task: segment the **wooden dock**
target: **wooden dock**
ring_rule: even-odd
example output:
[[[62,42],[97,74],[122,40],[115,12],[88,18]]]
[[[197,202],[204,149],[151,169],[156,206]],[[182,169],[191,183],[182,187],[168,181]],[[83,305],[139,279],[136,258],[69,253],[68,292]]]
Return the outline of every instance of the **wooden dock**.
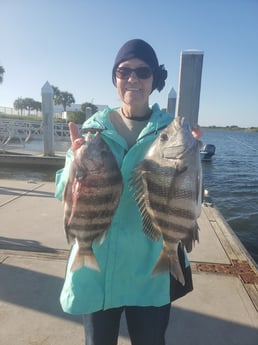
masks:
[[[228,276],[232,276],[236,277],[240,280],[249,296],[257,312],[258,312],[258,276],[257,265],[251,257],[241,242],[235,234],[218,209],[211,203],[206,203],[204,199],[201,216],[198,222],[200,229],[200,243],[195,247],[197,247],[190,256],[192,268],[194,272],[203,272]],[[202,248],[210,243],[208,253],[206,248]],[[210,239],[214,237],[212,241]]]

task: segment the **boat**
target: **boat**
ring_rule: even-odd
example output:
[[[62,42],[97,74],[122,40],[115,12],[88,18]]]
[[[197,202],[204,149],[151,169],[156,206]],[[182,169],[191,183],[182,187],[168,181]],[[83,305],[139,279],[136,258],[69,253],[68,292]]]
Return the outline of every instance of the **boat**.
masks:
[[[203,161],[210,161],[213,155],[215,155],[216,148],[215,145],[211,144],[205,144],[201,147],[200,152],[202,162]]]

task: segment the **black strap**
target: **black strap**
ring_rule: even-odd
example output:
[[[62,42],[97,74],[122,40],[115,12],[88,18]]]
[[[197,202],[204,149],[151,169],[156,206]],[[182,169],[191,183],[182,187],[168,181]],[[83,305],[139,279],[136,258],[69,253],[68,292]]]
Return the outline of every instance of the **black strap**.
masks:
[[[179,245],[178,248],[178,253],[180,265],[185,279],[185,285],[183,285],[170,274],[170,298],[171,302],[184,296],[193,290],[193,285],[191,268],[190,265],[187,267],[185,267],[185,256],[184,251],[181,245]]]

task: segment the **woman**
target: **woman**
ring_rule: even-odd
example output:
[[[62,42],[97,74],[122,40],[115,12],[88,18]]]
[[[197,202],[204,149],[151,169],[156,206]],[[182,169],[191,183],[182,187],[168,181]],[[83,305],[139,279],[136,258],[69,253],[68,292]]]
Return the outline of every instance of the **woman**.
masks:
[[[167,112],[161,111],[157,103],[149,107],[149,96],[156,89],[161,92],[168,74],[163,65],[159,65],[157,57],[152,47],[144,41],[139,39],[134,39],[125,43],[119,51],[116,57],[112,72],[112,79],[121,99],[121,106],[113,109],[108,108],[95,114],[83,124],[83,129],[86,133],[88,128],[101,129],[101,134],[103,138],[110,147],[120,167],[123,178],[123,192],[116,212],[106,238],[102,245],[93,247],[94,253],[101,268],[100,272],[87,268],[83,268],[74,272],[70,272],[69,265],[75,254],[75,245],[71,252],[65,280],[60,299],[63,310],[68,313],[83,315],[87,345],[113,345],[117,344],[121,312],[125,312],[130,339],[133,345],[165,345],[165,332],[169,321],[171,296],[170,273],[162,274],[152,277],[151,272],[159,256],[162,246],[162,241],[155,242],[150,240],[143,234],[141,218],[136,202],[128,185],[132,170],[144,157],[148,149],[157,136],[159,132],[171,122],[172,118]],[[68,150],[65,168],[57,173],[56,180],[57,184],[56,197],[61,199],[69,168],[69,164],[72,158],[72,153]],[[183,257],[183,266],[189,266],[188,259]]]

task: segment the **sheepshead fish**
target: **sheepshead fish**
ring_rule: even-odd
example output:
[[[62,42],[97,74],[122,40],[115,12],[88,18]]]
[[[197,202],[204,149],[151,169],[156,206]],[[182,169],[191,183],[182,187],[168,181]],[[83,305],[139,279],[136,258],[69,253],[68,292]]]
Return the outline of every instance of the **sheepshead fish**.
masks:
[[[154,275],[166,271],[170,271],[172,275],[184,285],[185,281],[179,262],[178,253],[178,246],[181,245],[186,248],[187,252],[191,252],[194,241],[199,241],[197,220],[201,212],[202,186],[202,171],[201,167],[199,142],[193,137],[189,123],[184,117],[176,117],[159,135],[149,149],[145,157],[133,171],[131,182],[134,190],[134,195],[141,213],[144,233],[152,240],[159,240],[162,235],[163,242],[163,248],[158,261],[153,270]]]
[[[63,195],[64,207],[64,226],[68,243],[77,241],[78,251],[71,266],[71,271],[74,271],[84,266],[100,271],[99,265],[94,255],[92,247],[93,241],[98,244],[101,244],[111,224],[115,212],[119,202],[122,190],[122,178],[119,167],[113,154],[108,146],[102,138],[98,131],[94,137],[89,131],[85,138],[80,136],[77,126],[73,123],[69,123],[70,135],[72,143],[73,159],[70,166],[69,177],[66,184]]]

